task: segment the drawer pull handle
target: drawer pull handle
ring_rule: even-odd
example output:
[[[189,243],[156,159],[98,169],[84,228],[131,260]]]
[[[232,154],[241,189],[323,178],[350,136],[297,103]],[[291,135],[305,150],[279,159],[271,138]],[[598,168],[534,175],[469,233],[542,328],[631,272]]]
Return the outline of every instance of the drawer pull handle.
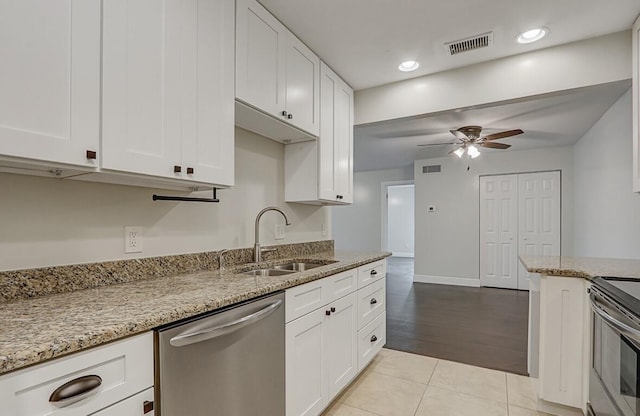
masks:
[[[372,335],[371,340],[370,338],[370,342],[374,342],[378,340],[377,336],[376,335]]]
[[[97,152],[95,151],[87,150],[86,153],[86,158],[90,160],[94,160],[97,159]]]
[[[191,175],[194,174],[194,168],[190,167],[187,167],[187,174]]]
[[[174,165],[174,173],[181,173],[181,166],[177,165]]]
[[[154,402],[152,401],[144,401],[143,406],[143,414],[146,414],[154,410]]]
[[[331,315],[331,311],[330,310],[326,310],[325,313],[326,316],[330,316]]]
[[[377,271],[375,270],[371,270],[370,275],[377,275]]]
[[[331,312],[336,312],[336,308],[334,307],[332,307],[330,308]]]
[[[96,390],[102,383],[101,377],[97,375],[86,375],[72,380],[60,386],[54,390],[49,399],[49,402],[54,403],[61,407],[63,407],[76,402],[96,392]]]
[[[377,300],[374,298],[373,297],[370,301],[370,304],[373,305],[377,303]]]

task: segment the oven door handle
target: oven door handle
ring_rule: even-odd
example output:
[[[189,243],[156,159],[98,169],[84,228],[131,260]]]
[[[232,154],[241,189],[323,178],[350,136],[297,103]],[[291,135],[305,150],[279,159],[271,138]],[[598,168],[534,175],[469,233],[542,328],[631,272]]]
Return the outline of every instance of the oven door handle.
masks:
[[[174,336],[169,342],[173,347],[180,347],[189,345],[229,334],[258,321],[268,316],[281,306],[283,300],[277,300],[256,312],[230,322],[225,323],[221,325],[191,333]]]
[[[596,294],[592,291],[590,295],[590,301],[592,310],[608,324],[617,330],[626,335],[631,337],[636,340],[640,340],[640,329],[635,328],[615,318],[610,314],[607,311],[608,308],[603,304],[597,300]]]

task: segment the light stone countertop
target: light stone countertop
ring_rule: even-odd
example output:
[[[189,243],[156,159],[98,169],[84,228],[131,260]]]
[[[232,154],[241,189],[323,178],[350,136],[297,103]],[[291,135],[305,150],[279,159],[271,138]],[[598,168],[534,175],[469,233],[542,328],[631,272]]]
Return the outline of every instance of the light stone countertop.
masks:
[[[0,314],[2,321],[0,328],[0,374],[15,370],[51,359],[146,331],[162,325],[301,284],[388,257],[391,253],[373,252],[337,252],[303,256],[307,259],[325,260],[337,262],[306,271],[283,276],[258,277],[234,273],[233,269],[221,275],[217,270],[148,279],[33,298],[0,303]],[[271,263],[283,263],[285,259],[271,260]]]
[[[561,256],[520,256],[520,261],[524,265],[528,272],[555,276],[574,277],[590,279],[600,276],[609,276],[633,278],[640,279],[640,260],[630,259],[588,258]]]

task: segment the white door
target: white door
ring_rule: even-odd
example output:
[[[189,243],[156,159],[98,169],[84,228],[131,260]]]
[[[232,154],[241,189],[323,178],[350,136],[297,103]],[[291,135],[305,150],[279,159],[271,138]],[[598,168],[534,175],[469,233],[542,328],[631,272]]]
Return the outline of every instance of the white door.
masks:
[[[235,33],[234,28],[235,0],[198,0],[196,9],[190,14],[191,23],[185,26],[192,29],[184,33],[186,39],[189,34],[189,47],[183,53],[183,90],[182,151],[183,176],[191,180],[222,185],[233,185],[234,171],[234,45]]]
[[[358,370],[357,337],[357,296],[355,292],[336,301],[329,305],[331,314],[327,319],[326,351],[328,383],[328,397],[333,397],[347,385],[355,376]]]
[[[189,30],[196,8],[185,1],[157,0],[110,0],[103,3],[103,150],[102,167],[107,169],[180,179],[182,173],[174,173],[174,166],[182,166],[181,138],[182,134],[181,107],[184,99],[182,85],[184,73],[183,62],[188,69],[190,63],[184,62],[183,52],[189,52],[182,47],[191,42],[196,35]]]
[[[256,0],[237,0],[236,16],[236,97],[241,100],[267,113],[283,117],[280,113],[286,110],[285,95],[285,79],[286,41],[287,31],[285,27],[262,6]]]
[[[514,289],[518,287],[518,260],[517,245],[518,185],[517,175],[502,175],[498,176],[484,176],[480,178],[480,279],[482,286],[488,286]]]
[[[319,97],[320,61],[318,57],[298,39],[291,33],[287,31],[286,44],[286,103],[287,121],[296,126],[316,136],[319,136]]]
[[[385,250],[392,252],[394,256],[401,257],[414,257],[414,236],[415,186],[412,184],[404,185],[391,185],[386,187],[387,210],[386,233],[386,246]]]
[[[96,161],[87,157],[87,151],[97,152],[99,148],[100,84],[100,42],[101,0],[72,0],[62,1],[40,0],[5,0],[0,3],[0,154],[83,166],[97,167]]]
[[[560,256],[561,211],[560,202],[561,198],[560,194],[561,182],[559,171],[518,175],[519,203],[519,241],[518,254],[529,256]],[[518,289],[528,290],[530,278],[529,274],[520,263],[519,270]]]
[[[301,416],[317,415],[328,404],[328,386],[326,370],[326,359],[325,346],[326,328],[325,309],[321,308],[286,324],[285,331],[286,359],[286,415]]]

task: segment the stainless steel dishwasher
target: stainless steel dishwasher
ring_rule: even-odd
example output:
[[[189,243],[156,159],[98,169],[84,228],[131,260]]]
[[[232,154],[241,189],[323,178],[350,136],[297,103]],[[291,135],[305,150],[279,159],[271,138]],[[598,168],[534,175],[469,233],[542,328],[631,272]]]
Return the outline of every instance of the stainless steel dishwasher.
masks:
[[[250,301],[160,328],[155,332],[156,376],[156,414],[162,416],[283,416],[285,412],[285,387],[284,292]]]

